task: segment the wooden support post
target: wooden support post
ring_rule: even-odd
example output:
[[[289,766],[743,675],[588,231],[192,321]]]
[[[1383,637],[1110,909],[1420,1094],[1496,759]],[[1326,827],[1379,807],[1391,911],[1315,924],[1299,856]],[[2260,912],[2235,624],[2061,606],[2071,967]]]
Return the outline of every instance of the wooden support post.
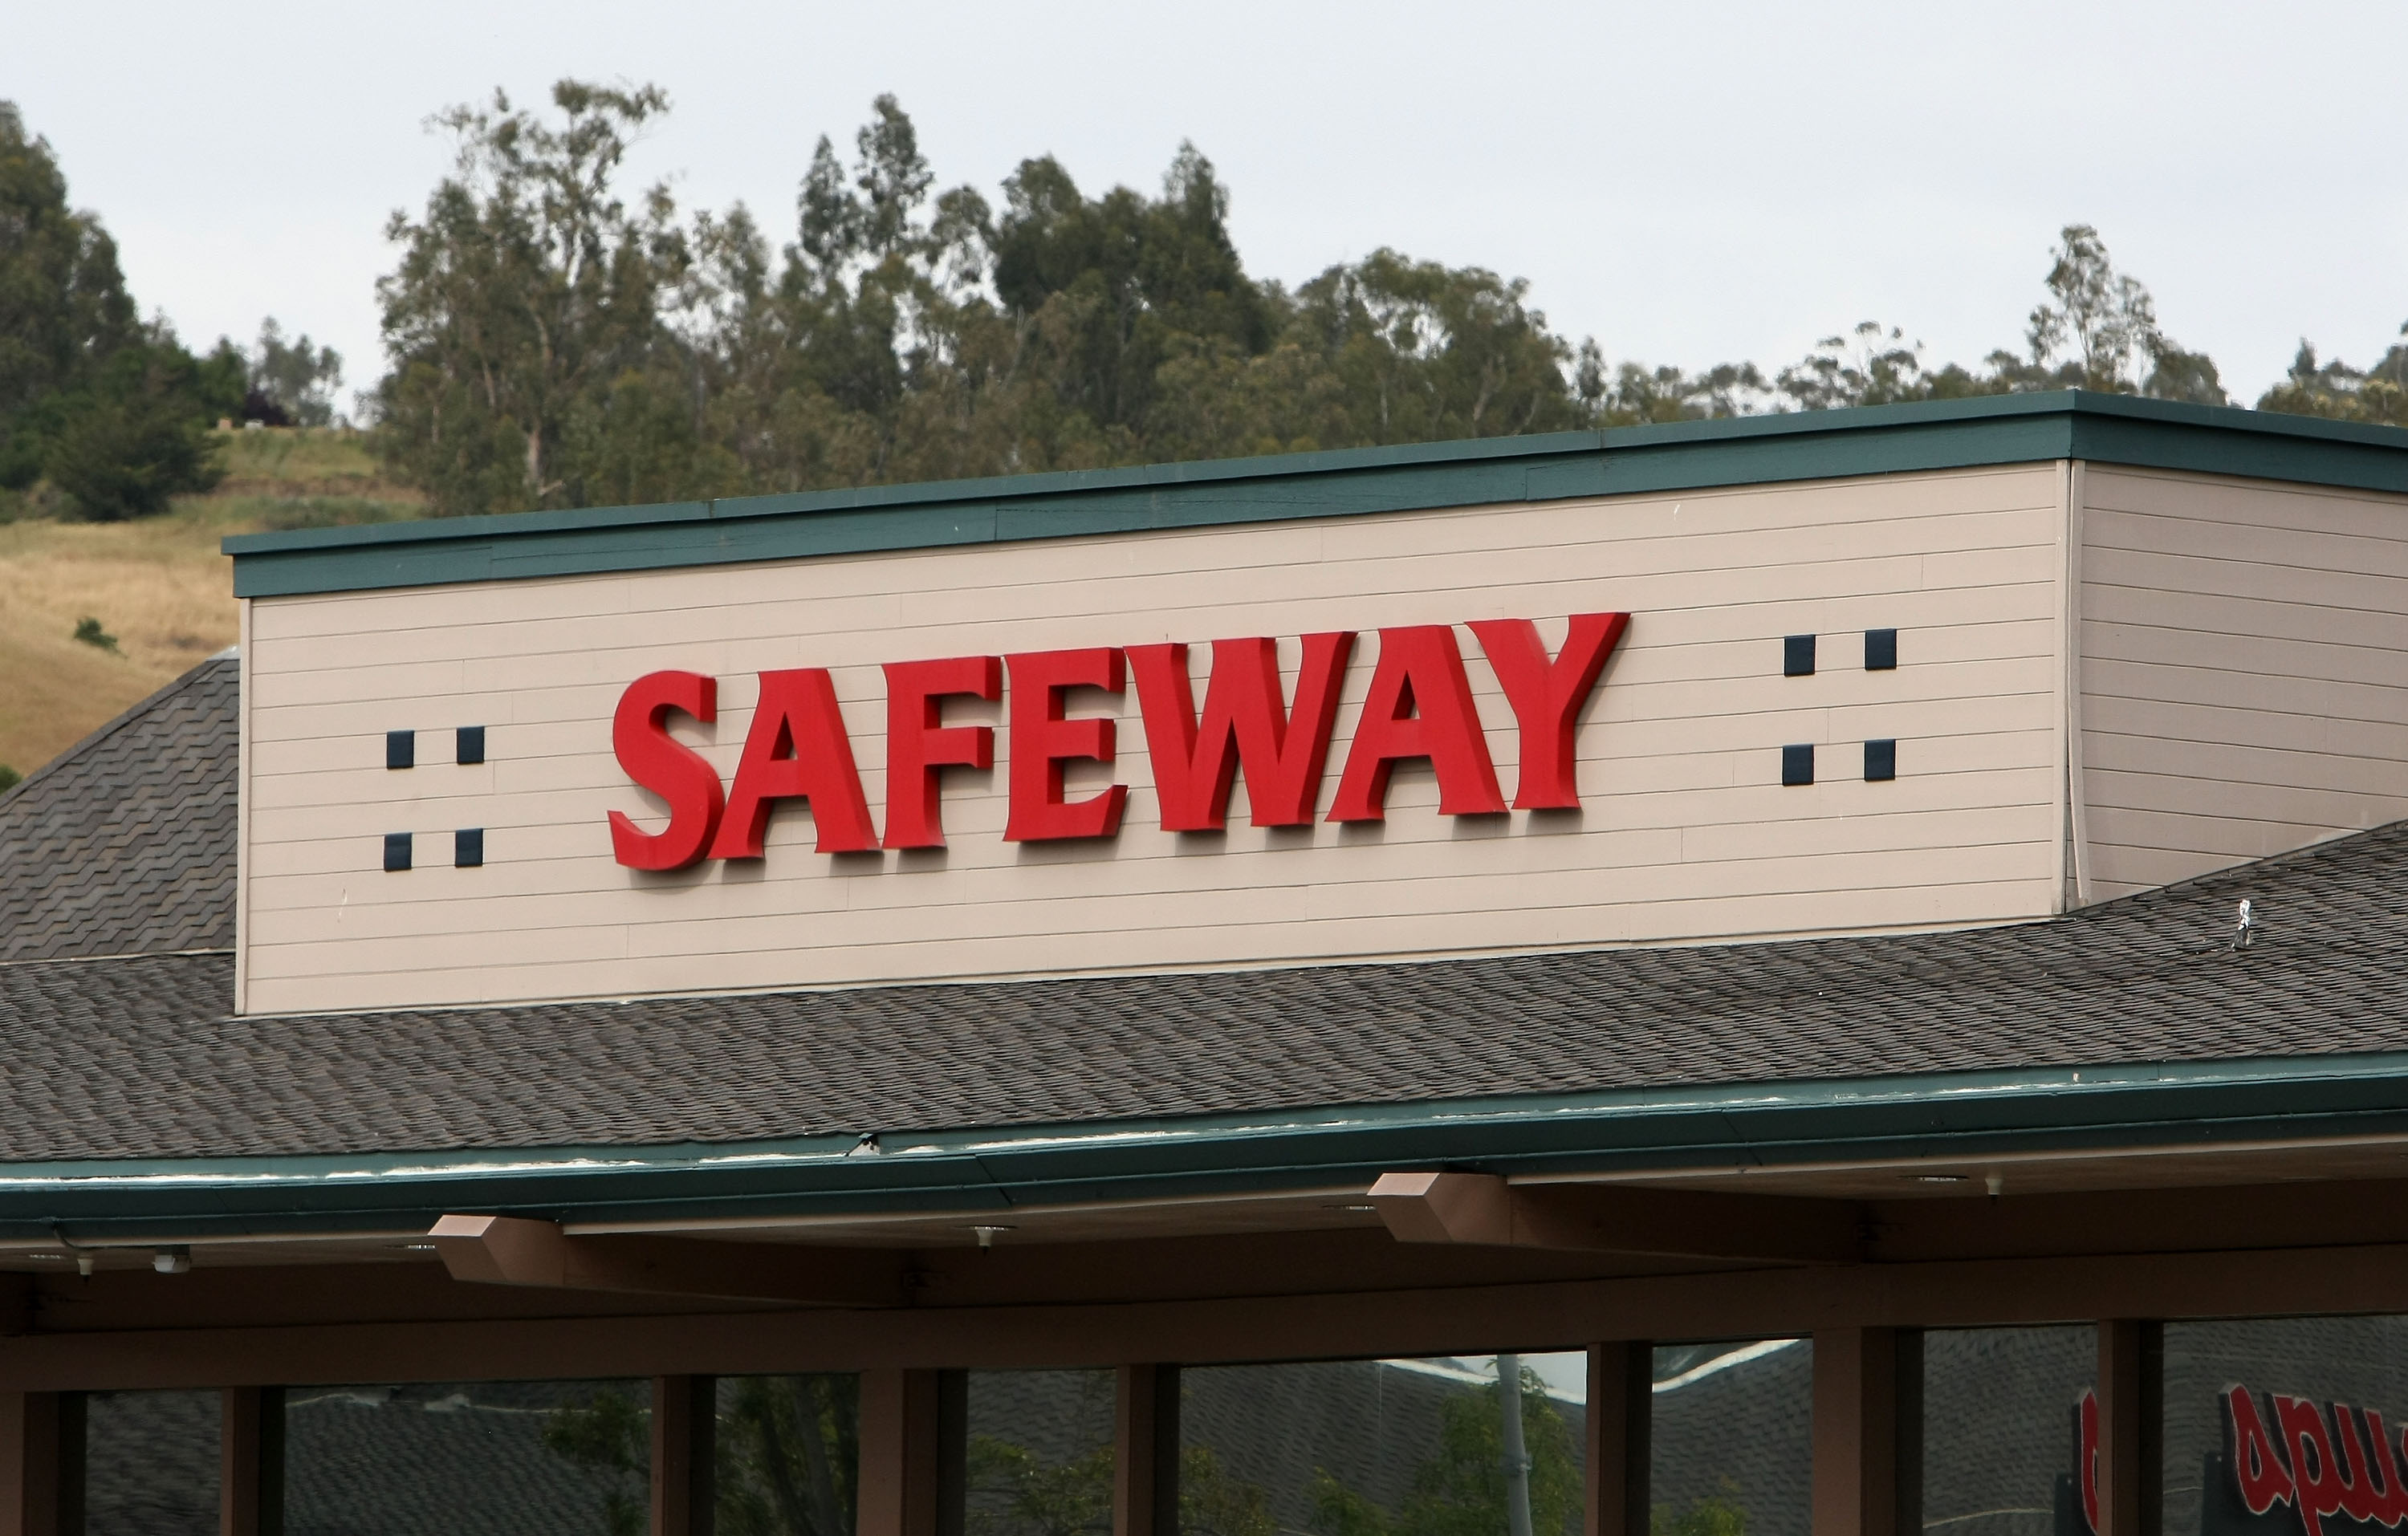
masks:
[[[2162,1324],[2118,1318],[2099,1324],[2098,1404],[2099,1408],[2098,1490],[2100,1529],[2097,1536],[2157,1536],[2160,1528],[2162,1412]]]
[[[679,1375],[653,1377],[652,1388],[651,1445],[651,1536],[713,1536],[715,1515],[715,1480],[716,1379],[709,1376]]]
[[[224,1389],[222,1399],[221,1536],[280,1536],[283,1529],[284,1459],[284,1393],[280,1387],[238,1387]]]
[[[0,1536],[56,1536],[71,1531],[79,1536],[82,1468],[79,1402],[71,1401],[74,1394],[0,1392]],[[71,1528],[63,1521],[69,1514],[77,1520]]]
[[[861,1372],[859,1393],[858,1479],[856,1487],[857,1536],[938,1536],[942,1457],[939,1453],[940,1371],[924,1370],[877,1369]]]
[[[1178,1536],[1179,1461],[1181,1453],[1179,1370],[1174,1364],[1148,1364],[1119,1367],[1116,1385],[1113,1536]]]
[[[1898,1424],[1896,1341],[1893,1330],[1884,1328],[1845,1328],[1817,1330],[1813,1337],[1812,1470],[1812,1536],[1897,1536]]]
[[[1588,1350],[1588,1381],[1584,1457],[1586,1471],[1584,1536],[1649,1536],[1651,1498],[1653,1345],[1641,1340],[1594,1343]]]

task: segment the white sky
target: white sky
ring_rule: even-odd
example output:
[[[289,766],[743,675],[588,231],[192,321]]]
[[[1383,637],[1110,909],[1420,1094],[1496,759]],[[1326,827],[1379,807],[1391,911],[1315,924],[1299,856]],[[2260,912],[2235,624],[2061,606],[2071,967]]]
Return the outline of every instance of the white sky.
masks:
[[[423,120],[498,85],[535,100],[562,74],[662,83],[677,109],[638,153],[638,176],[675,175],[686,204],[747,200],[772,231],[791,235],[793,189],[821,132],[846,147],[877,92],[898,93],[942,184],[972,181],[989,194],[1022,157],[1054,151],[1090,193],[1118,181],[1153,191],[1182,137],[1195,139],[1233,188],[1233,227],[1250,271],[1295,281],[1379,246],[1525,277],[1556,330],[1648,363],[1781,362],[1865,317],[1901,324],[1943,361],[2017,343],[2061,223],[2097,223],[2120,266],[2150,284],[2168,333],[2216,358],[2233,393],[2250,398],[2284,370],[2300,336],[2363,366],[2408,320],[2408,158],[2400,151],[2408,7],[2393,0],[2298,7],[2177,3],[1701,5],[1133,4],[624,4],[603,0],[222,7],[0,0],[0,90],[59,151],[77,203],[98,210],[115,234],[137,300],[165,309],[190,341],[250,337],[265,312],[342,350],[354,388],[381,370],[372,282],[391,263],[380,231],[391,209],[418,208],[449,157]]]

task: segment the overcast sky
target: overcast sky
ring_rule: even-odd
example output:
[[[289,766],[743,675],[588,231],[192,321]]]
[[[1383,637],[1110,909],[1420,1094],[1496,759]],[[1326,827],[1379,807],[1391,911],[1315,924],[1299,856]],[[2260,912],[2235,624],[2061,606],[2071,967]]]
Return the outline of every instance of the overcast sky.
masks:
[[[747,201],[771,230],[791,236],[794,187],[821,133],[847,147],[876,93],[894,91],[915,120],[939,181],[995,188],[1021,158],[1054,152],[1090,193],[1118,181],[1152,191],[1182,137],[1214,159],[1233,194],[1232,224],[1249,270],[1294,282],[1380,246],[1522,277],[1557,331],[1647,363],[1783,362],[1862,318],[1899,323],[1943,361],[2017,343],[2060,224],[2096,223],[2120,266],[2149,284],[2169,334],[2215,357],[2233,393],[2250,398],[2284,371],[2300,337],[2362,365],[2408,320],[2408,156],[2401,153],[2408,5],[2157,4],[1482,5],[1277,5],[619,4],[602,0],[220,7],[0,0],[0,91],[59,151],[76,201],[105,217],[140,304],[165,309],[190,341],[251,335],[264,313],[341,349],[355,388],[381,370],[372,282],[392,262],[380,230],[393,208],[417,208],[449,160],[426,116],[499,87],[534,100],[560,75],[661,83],[676,108],[638,153],[638,176],[671,175],[688,205]]]

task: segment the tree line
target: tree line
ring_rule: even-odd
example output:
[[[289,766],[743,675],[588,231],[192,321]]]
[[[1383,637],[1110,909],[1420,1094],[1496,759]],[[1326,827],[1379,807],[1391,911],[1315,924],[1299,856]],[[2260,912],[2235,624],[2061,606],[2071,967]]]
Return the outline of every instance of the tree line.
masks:
[[[494,97],[437,115],[456,158],[419,211],[388,222],[397,265],[377,283],[387,369],[364,398],[388,473],[424,491],[436,515],[678,499],[1528,433],[2071,387],[2229,404],[2214,361],[2166,334],[2145,284],[2116,269],[2096,228],[2065,227],[2022,337],[1971,365],[1931,362],[1901,328],[1867,321],[1785,366],[1647,366],[1556,334],[1521,280],[1382,249],[1293,285],[1248,273],[1227,228],[1229,192],[1206,156],[1183,144],[1153,195],[1120,186],[1091,195],[1054,156],[1025,159],[1002,185],[1000,207],[971,186],[940,187],[901,105],[881,95],[845,155],[823,136],[798,181],[791,222],[775,236],[746,208],[682,210],[666,184],[625,185],[626,153],[669,109],[662,90],[560,81],[543,112]],[[214,420],[331,421],[341,360],[267,322],[255,346],[187,351],[162,316],[140,320],[98,218],[71,208],[54,155],[0,102],[0,496],[49,487],[87,517],[141,515],[211,481]],[[2256,402],[2260,409],[2408,425],[2408,356],[2398,344],[2362,372],[2302,344],[2291,375]]]
[[[208,429],[218,419],[322,423],[331,420],[341,361],[331,349],[313,348],[307,336],[288,339],[271,317],[250,350],[222,339],[206,354],[187,350],[163,314],[141,317],[123,280],[116,246],[96,215],[71,208],[64,175],[47,141],[29,136],[18,108],[0,100],[0,513],[37,486],[47,486],[87,519],[112,520],[163,512],[174,495],[209,489],[222,474]]]

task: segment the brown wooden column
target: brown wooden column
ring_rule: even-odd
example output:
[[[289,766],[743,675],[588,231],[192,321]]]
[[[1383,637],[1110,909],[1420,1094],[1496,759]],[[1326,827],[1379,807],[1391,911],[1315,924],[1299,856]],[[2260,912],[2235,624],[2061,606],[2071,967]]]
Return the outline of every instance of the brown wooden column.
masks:
[[[1813,1453],[1812,1536],[1898,1536],[1898,1377],[1895,1333],[1887,1328],[1845,1328],[1818,1330],[1813,1335]]]
[[[2162,1414],[2162,1324],[2119,1318],[2099,1324],[2098,1404],[2100,1419],[2098,1462],[2100,1536],[2157,1536],[2160,1527]]]
[[[1651,1498],[1653,1345],[1645,1341],[1619,1341],[1594,1344],[1588,1349],[1584,1456],[1585,1478],[1584,1536],[1649,1536]]]
[[[1173,1364],[1148,1364],[1119,1367],[1116,1385],[1113,1536],[1177,1536],[1181,1440],[1179,1369]]]
[[[715,1517],[715,1478],[716,1381],[709,1376],[679,1375],[654,1377],[652,1384],[650,1530],[652,1536],[712,1536]]]
[[[0,1536],[54,1536],[82,1530],[83,1466],[80,1398],[79,1394],[0,1392]]]
[[[938,1536],[940,1492],[940,1372],[933,1370],[867,1370],[860,1375],[857,1504],[857,1536]]]
[[[278,1387],[224,1388],[222,1398],[221,1536],[281,1536],[283,1526],[284,1462],[284,1393]]]

